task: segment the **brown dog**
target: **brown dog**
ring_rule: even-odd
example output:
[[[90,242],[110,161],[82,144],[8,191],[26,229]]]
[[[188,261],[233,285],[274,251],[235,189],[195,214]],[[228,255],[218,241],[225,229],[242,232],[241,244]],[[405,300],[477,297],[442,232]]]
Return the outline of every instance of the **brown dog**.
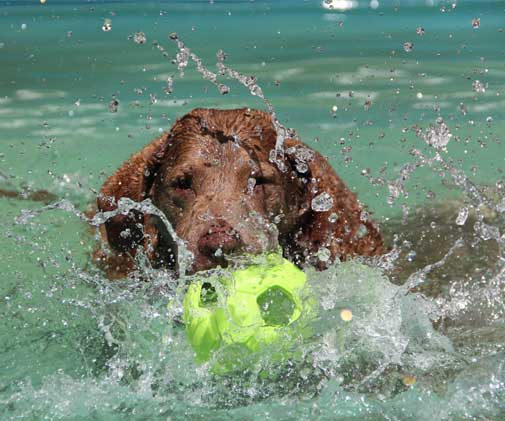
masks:
[[[197,108],[177,121],[171,130],[149,144],[123,164],[103,185],[98,202],[100,211],[113,211],[122,196],[138,202],[148,198],[163,213],[194,256],[191,272],[226,265],[227,255],[264,252],[281,246],[286,257],[300,266],[309,263],[321,269],[337,258],[343,260],[352,255],[376,255],[383,252],[383,239],[366,212],[323,157],[296,139],[285,139],[285,172],[269,160],[270,151],[275,147],[276,133],[269,113],[248,109],[222,110]],[[158,216],[132,211],[126,215],[118,214],[105,223],[106,238],[114,256],[100,257],[110,277],[122,276],[134,267],[134,256],[143,248],[154,267],[176,268],[176,245]]]

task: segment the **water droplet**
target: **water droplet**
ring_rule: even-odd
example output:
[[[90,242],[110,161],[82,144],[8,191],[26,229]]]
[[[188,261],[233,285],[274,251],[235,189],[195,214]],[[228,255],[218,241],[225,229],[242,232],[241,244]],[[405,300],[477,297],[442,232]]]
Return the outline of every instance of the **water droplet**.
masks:
[[[474,18],[472,21],[472,25],[473,29],[479,29],[480,27],[480,18]]]
[[[410,53],[413,49],[413,43],[411,42],[406,42],[403,44],[403,48],[405,52]]]
[[[118,110],[119,105],[119,101],[117,99],[113,99],[109,104],[108,108],[110,113],[116,113]]]
[[[485,85],[481,82],[478,80],[476,80],[472,82],[472,90],[478,93],[484,93],[486,90]]]
[[[463,207],[459,210],[455,223],[460,226],[461,226],[465,224],[469,214],[469,210],[467,207]]]
[[[362,238],[364,237],[368,234],[368,230],[366,226],[362,224],[360,224],[357,232],[356,235],[358,238]]]
[[[334,223],[338,220],[338,216],[337,214],[333,212],[333,214],[332,212],[328,218],[328,220],[330,223]]]
[[[223,84],[219,84],[218,87],[218,91],[219,89],[220,94],[225,95],[229,93],[230,89],[229,87]]]
[[[312,209],[317,212],[321,212],[328,211],[333,205],[333,199],[328,193],[324,192],[319,195],[313,198],[311,204]]]
[[[400,196],[401,191],[397,184],[395,183],[390,183],[392,184],[388,184],[389,195],[387,201],[388,204],[392,205],[396,199]]]
[[[417,27],[416,30],[416,34],[419,36],[421,36],[425,35],[425,29],[422,27]]]
[[[438,118],[436,126],[430,126],[427,130],[423,137],[426,142],[430,145],[438,149],[447,146],[447,145],[452,137],[452,133],[450,131],[448,127],[443,120],[444,119]]]
[[[302,162],[298,162],[297,164],[296,162],[296,171],[302,174],[307,172],[308,170],[308,165],[306,163]]]
[[[479,223],[481,224],[477,224],[476,223],[475,228],[478,233],[480,230],[480,237],[484,240],[488,240],[493,239],[498,240],[500,237],[500,231],[498,227],[490,225],[483,223]]]
[[[325,247],[320,247],[317,252],[317,258],[322,262],[328,262],[331,257],[331,253],[329,249]]]
[[[133,39],[135,43],[140,44],[145,44],[147,41],[146,35],[142,32],[138,32],[134,34]]]
[[[23,30],[23,31],[27,29],[27,24],[23,23],[22,25],[21,23],[21,30]]]
[[[256,179],[251,177],[251,178],[248,179],[247,186],[247,190],[248,194],[252,194],[254,192],[254,188],[256,184]]]
[[[111,31],[112,29],[112,21],[109,19],[105,19],[105,20],[102,26],[102,31],[107,32]]]
[[[417,255],[416,251],[412,250],[407,254],[406,258],[408,262],[413,262],[415,259]]]
[[[366,210],[362,210],[360,214],[360,221],[365,222],[369,221],[370,217],[370,213]]]

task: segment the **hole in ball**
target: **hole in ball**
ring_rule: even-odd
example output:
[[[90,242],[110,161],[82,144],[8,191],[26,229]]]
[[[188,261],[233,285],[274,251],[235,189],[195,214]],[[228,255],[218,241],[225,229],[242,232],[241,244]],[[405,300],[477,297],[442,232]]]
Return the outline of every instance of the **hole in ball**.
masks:
[[[295,308],[295,304],[289,294],[283,289],[277,286],[272,286],[257,297],[257,302],[264,322],[269,326],[284,326],[288,325]]]
[[[200,294],[200,305],[203,306],[207,306],[212,305],[217,303],[217,293],[214,287],[211,283],[205,282],[202,286]]]

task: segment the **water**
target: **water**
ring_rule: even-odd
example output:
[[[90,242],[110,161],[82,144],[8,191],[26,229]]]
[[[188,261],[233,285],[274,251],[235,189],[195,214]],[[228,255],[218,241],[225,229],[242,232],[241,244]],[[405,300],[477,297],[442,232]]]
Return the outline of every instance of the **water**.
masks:
[[[0,83],[0,188],[27,194],[42,188],[55,195],[42,198],[56,206],[25,199],[0,198],[0,258],[3,265],[0,286],[0,418],[5,419],[385,419],[505,419],[504,246],[505,181],[503,174],[503,6],[500,2],[363,2],[346,11],[325,8],[317,1],[93,2],[48,0],[44,2],[2,1],[0,12],[2,72]],[[310,287],[318,302],[312,337],[293,343],[296,358],[280,364],[265,351],[246,372],[217,377],[194,361],[179,318],[183,284],[146,264],[129,280],[110,283],[89,260],[96,241],[84,214],[104,179],[124,160],[193,107],[229,107],[248,106],[275,110],[280,141],[293,127],[303,140],[326,155],[339,174],[369,208],[393,248],[388,257],[376,262],[349,262],[322,273],[307,270]],[[177,40],[183,43],[218,80],[218,87],[189,60],[187,66],[176,66]]]

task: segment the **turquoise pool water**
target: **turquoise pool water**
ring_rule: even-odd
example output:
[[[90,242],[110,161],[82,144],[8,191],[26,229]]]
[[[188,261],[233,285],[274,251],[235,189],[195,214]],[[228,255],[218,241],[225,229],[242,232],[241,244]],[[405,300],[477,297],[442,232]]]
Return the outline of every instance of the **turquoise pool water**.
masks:
[[[0,189],[15,191],[46,190],[67,201],[53,209],[35,201],[0,197],[0,277],[0,418],[5,419],[467,419],[505,419],[504,252],[504,147],[505,8],[503,2],[471,1],[188,1],[18,1],[0,1]],[[136,279],[110,284],[89,260],[95,241],[78,213],[93,202],[96,190],[121,162],[193,107],[265,107],[264,103],[236,81],[221,77],[231,90],[224,96],[189,63],[182,75],[173,62],[178,47],[168,36],[174,32],[214,72],[217,52],[224,49],[227,65],[246,75],[254,75],[283,125],[294,128],[303,140],[327,156],[338,173],[370,208],[390,241],[398,233],[399,258],[384,270],[348,263],[324,273],[308,272],[310,284],[320,298],[320,311],[311,340],[293,345],[303,356],[289,364],[275,364],[265,356],[247,372],[217,379],[195,363],[178,321],[177,305],[167,310],[167,301],[181,301],[168,274],[142,268],[150,283]],[[416,270],[407,285],[430,284],[430,289],[410,294],[400,283]],[[353,309],[353,324],[343,324],[339,314],[342,308]],[[460,237],[455,258],[442,259]],[[163,45],[167,57],[152,43]]]

